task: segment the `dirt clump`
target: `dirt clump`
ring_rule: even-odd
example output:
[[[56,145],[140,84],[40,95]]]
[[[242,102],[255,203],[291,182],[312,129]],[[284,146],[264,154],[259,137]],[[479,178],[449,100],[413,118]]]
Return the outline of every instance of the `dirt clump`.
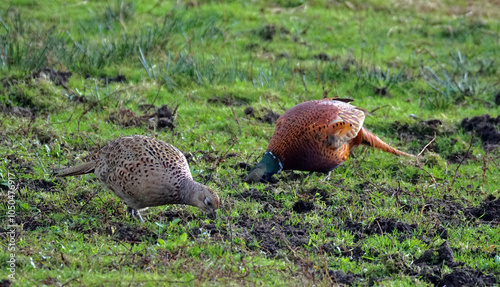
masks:
[[[137,116],[136,113],[131,110],[126,108],[123,105],[118,108],[110,113],[108,120],[112,123],[119,125],[123,127],[133,127],[147,125],[151,129],[157,128],[158,129],[169,128],[167,129],[173,130],[175,126],[174,122],[177,111],[178,105],[173,109],[169,108],[168,105],[163,105],[157,109],[154,105],[144,105],[140,107],[145,114],[141,116]],[[153,113],[146,113],[152,108],[157,110]]]
[[[263,203],[264,205],[268,204],[275,208],[281,208],[283,207],[282,203],[274,199],[274,197],[269,192],[271,188],[272,187],[266,187],[263,192],[253,189],[244,190],[239,196],[244,199],[248,199]]]
[[[121,74],[121,71],[115,76],[116,77],[103,75],[97,78],[98,79],[105,85],[108,85],[112,83],[123,83],[127,81],[127,79],[125,75]],[[84,78],[89,78],[90,76],[88,75]]]
[[[174,119],[175,121],[175,116],[177,112],[178,107],[177,105],[174,109],[170,109],[167,105],[162,105],[161,107],[157,109],[156,113],[157,121],[157,128],[161,129],[162,128],[167,128],[172,130],[175,128]]]
[[[252,165],[249,164],[245,162],[240,162],[236,164],[233,167],[233,169],[238,170],[236,169],[241,169],[248,172],[249,171],[252,169]]]
[[[342,227],[343,230],[351,232],[354,236],[355,242],[359,241],[359,239],[366,237],[363,232],[364,228],[362,222],[357,222],[353,221],[350,219],[346,219]]]
[[[338,271],[332,270],[328,270],[328,274],[327,275],[331,281],[334,285],[334,286],[345,285],[352,285],[357,282],[358,282],[363,278],[361,275],[352,273],[353,272],[348,271],[348,273],[346,273],[341,270],[336,270]]]
[[[296,213],[306,213],[311,211],[314,210],[315,207],[313,202],[306,202],[302,200],[298,200],[300,201],[295,202],[292,208]]]
[[[39,70],[32,73],[32,74],[28,76],[28,78],[35,79],[39,79],[48,78],[58,86],[60,85],[66,89],[68,89],[69,88],[65,85],[68,83],[69,79],[72,75],[72,72],[68,71],[67,72],[59,71],[48,68],[44,68]]]
[[[332,61],[332,58],[325,53],[320,53],[316,55],[315,54],[314,58],[321,61]]]
[[[369,224],[365,230],[365,233],[368,235],[378,234],[379,235],[387,234],[391,234],[395,231],[397,231],[405,236],[410,236],[417,227],[417,224],[407,224],[396,220],[391,218],[387,219],[377,218],[373,222]]]
[[[439,246],[441,247],[427,250],[418,258],[414,261],[413,270],[419,270],[415,275],[421,276],[423,280],[431,283],[437,286],[494,286],[497,282],[493,275],[486,275],[479,270],[475,270],[465,267],[463,267],[464,263],[455,261],[453,251],[449,246],[447,240]],[[443,268],[443,263],[453,270],[452,272],[443,276],[442,274]]]
[[[332,201],[328,199],[330,196],[328,192],[326,190],[317,188],[312,188],[306,191],[303,193],[314,198],[316,198],[321,201],[326,203],[327,206],[332,205]]]
[[[258,113],[253,107],[249,106],[244,109],[244,112],[245,116],[254,118],[261,122],[271,124],[275,124],[278,119],[281,115],[280,114],[268,109],[264,108],[262,108]]]
[[[464,219],[461,211],[464,209],[463,205],[457,202],[451,200],[443,199],[430,199],[425,201],[424,205],[418,207],[419,211],[420,209],[428,216],[434,216],[442,222],[457,223]]]
[[[7,279],[4,279],[0,280],[0,287],[8,287],[12,286],[12,284],[13,282]]]
[[[46,219],[37,219],[40,217],[30,217],[25,220],[25,221],[21,223],[22,225],[23,231],[33,231],[37,229],[38,227],[43,228],[44,228],[57,224],[54,220],[45,218]],[[48,209],[43,209],[46,211],[42,211],[42,209],[40,209],[41,213],[45,212],[49,212],[52,210]],[[37,207],[39,207],[38,204]]]
[[[443,123],[438,119],[433,119],[426,121],[420,120],[411,124],[406,123],[402,124],[398,121],[395,121],[392,125],[392,127],[396,132],[401,140],[405,142],[410,142],[414,140],[418,140],[420,142],[427,142],[434,137],[434,133],[441,134],[440,128]],[[434,145],[429,146],[429,150],[434,151],[435,147]]]
[[[467,268],[461,268],[459,269],[455,269],[450,273],[444,276],[443,279],[439,282],[438,286],[465,286],[469,287],[476,286],[496,286],[497,282],[496,278],[492,275],[486,275],[482,272],[478,270],[474,270]]]
[[[122,223],[116,224],[108,224],[105,230],[108,235],[112,237],[116,242],[125,241],[132,244],[147,241],[157,241],[157,235],[151,232],[145,227],[131,227]]]
[[[428,265],[440,265],[443,263],[452,268],[461,264],[454,262],[454,256],[453,252],[449,246],[446,240],[439,248],[426,250],[421,256],[414,261],[414,264],[420,264],[424,263]]]
[[[260,119],[260,121],[265,122],[271,124],[275,124],[278,119],[281,115],[271,110],[270,110],[262,117],[257,119]]]
[[[276,255],[280,249],[288,250],[292,248],[302,247],[308,243],[309,239],[308,234],[303,230],[307,230],[305,226],[294,226],[287,223],[286,217],[276,217],[270,220],[250,219],[245,213],[236,224],[237,227],[242,228],[242,234],[239,235],[246,240],[248,248],[256,250],[262,250],[272,255]]]
[[[108,118],[109,121],[120,126],[125,127],[142,126],[140,125],[144,124],[144,120],[137,116],[136,115],[132,110],[122,107],[118,108],[118,109],[111,112]]]
[[[498,198],[490,194],[481,204],[479,207],[469,207],[465,208],[464,212],[466,216],[480,219],[484,221],[500,223],[500,197]]]
[[[49,192],[53,193],[56,192],[60,192],[55,188],[57,184],[53,182],[45,180],[46,179],[40,179],[28,180],[22,179],[19,183],[19,188],[26,188],[31,192]]]
[[[12,173],[19,174],[33,174],[34,172],[34,166],[33,162],[25,160],[19,157],[15,154],[8,154],[4,157],[9,161],[7,164],[7,170]]]
[[[15,106],[12,107],[8,106],[0,105],[0,112],[4,113],[5,114],[10,115],[15,117],[19,117],[32,118],[34,115],[30,108]]]
[[[253,116],[254,114],[254,108],[249,106],[250,107],[246,107],[244,110],[244,115],[249,116]]]
[[[200,227],[195,227],[190,229],[189,234],[192,239],[193,239],[202,235],[205,235],[211,237],[218,237],[222,239],[228,236],[228,234],[218,229],[216,225],[212,223],[206,224],[201,222]]]
[[[290,57],[290,53],[288,52],[282,52],[276,55],[277,60],[278,59],[289,59]]]
[[[219,103],[224,105],[227,106],[241,106],[249,104],[249,100],[243,97],[239,97],[229,93],[224,94],[226,95],[220,96],[216,96],[208,99],[208,103],[215,104]]]
[[[367,225],[364,225],[360,222],[356,222],[346,218],[342,227],[343,230],[353,233],[355,241],[356,242],[368,236],[373,235],[378,235],[391,234],[396,230],[400,235],[399,240],[401,241],[412,236],[413,231],[417,229],[417,224],[408,224],[404,223],[392,218],[385,219],[381,218],[377,218]]]
[[[258,34],[263,40],[268,41],[272,41],[276,33],[276,26],[274,25],[267,24],[260,28],[260,29],[258,32]]]
[[[388,89],[389,88],[384,86],[382,87],[374,87],[374,93],[377,95],[384,96],[382,97],[389,96],[390,96]]]
[[[467,151],[462,151],[460,152],[452,153],[447,156],[446,159],[449,164],[458,164],[463,163],[461,164],[467,165],[469,161],[470,160],[474,160],[475,158],[472,153],[473,152]]]
[[[500,123],[500,116],[493,118],[488,114],[486,114],[481,116],[477,116],[470,119],[465,117],[462,121],[461,126],[465,131],[469,132],[473,132],[480,137],[483,143],[483,148],[485,149],[494,148],[500,146],[500,133],[499,129]]]

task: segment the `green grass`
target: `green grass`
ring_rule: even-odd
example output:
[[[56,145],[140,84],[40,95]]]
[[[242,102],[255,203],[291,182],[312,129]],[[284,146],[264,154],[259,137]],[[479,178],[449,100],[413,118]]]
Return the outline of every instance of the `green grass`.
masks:
[[[499,92],[498,45],[500,9],[485,0],[477,3],[446,1],[430,4],[425,1],[370,1],[158,1],[89,1],[12,1],[0,4],[0,172],[2,236],[0,280],[9,276],[7,220],[9,178],[20,188],[16,194],[16,286],[66,285],[101,286],[214,285],[313,285],[328,286],[340,280],[333,271],[344,271],[348,276],[341,284],[389,286],[429,286],[442,283],[451,272],[483,272],[483,280],[500,282],[500,235],[498,222],[474,213],[499,194],[500,158],[498,148],[487,151],[480,137],[461,128],[462,119],[487,114],[497,118],[500,108],[494,97]],[[325,94],[356,99],[354,104],[368,111],[364,126],[392,145],[417,155],[436,134],[436,138],[418,162],[363,148],[352,152],[349,160],[334,171],[329,181],[320,173],[283,172],[274,184],[246,184],[245,164],[253,166],[263,155],[275,126],[261,119],[271,110],[280,114],[300,102],[323,98]],[[188,155],[193,178],[216,189],[224,202],[214,222],[193,207],[162,206],[143,212],[146,222],[144,226],[126,217],[124,204],[91,175],[57,180],[51,174],[52,169],[81,162],[95,147],[117,137],[141,133],[169,142]],[[141,105],[178,107],[173,130],[157,128],[137,118],[147,114]],[[73,73],[64,87],[34,74],[44,67]],[[445,241],[451,249],[454,263],[444,263],[438,252]],[[315,207],[306,213],[295,212],[294,205],[301,200]],[[122,73],[127,81],[105,84],[101,79]],[[429,262],[417,263],[427,250],[433,257]],[[255,111],[252,117],[243,112],[249,105]],[[439,119],[443,124],[434,126],[426,121]]]

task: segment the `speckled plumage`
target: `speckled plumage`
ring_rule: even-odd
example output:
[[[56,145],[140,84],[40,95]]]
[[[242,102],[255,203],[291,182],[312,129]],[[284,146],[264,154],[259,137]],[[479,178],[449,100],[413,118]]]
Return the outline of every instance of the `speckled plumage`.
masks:
[[[95,173],[98,179],[109,188],[133,210],[142,219],[138,210],[144,208],[169,204],[186,204],[196,206],[210,214],[215,214],[215,210],[219,207],[220,201],[216,193],[207,187],[194,181],[190,172],[186,158],[177,148],[169,144],[150,137],[136,135],[122,137],[112,140],[91,157],[90,161],[77,166],[60,170],[55,174],[62,177],[90,173]]]
[[[315,171],[327,173],[339,166],[347,159],[351,149],[361,144],[368,145],[378,149],[398,155],[410,155],[392,148],[363,127],[365,116],[363,111],[350,104],[350,100],[337,99],[333,98],[305,102],[295,106],[285,112],[277,121],[275,130],[263,159],[247,176],[247,181],[267,180],[273,174],[285,170]]]

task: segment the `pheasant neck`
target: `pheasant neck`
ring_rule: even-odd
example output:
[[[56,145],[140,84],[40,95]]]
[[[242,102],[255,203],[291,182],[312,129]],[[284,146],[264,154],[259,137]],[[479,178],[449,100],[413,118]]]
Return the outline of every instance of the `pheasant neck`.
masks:
[[[199,188],[200,184],[192,180],[187,179],[181,184],[181,188],[182,192],[180,197],[181,201],[182,204],[193,205],[193,202],[197,201],[196,200],[197,191]]]
[[[272,152],[269,151],[264,154],[264,156],[262,159],[249,173],[246,178],[247,183],[248,182],[269,181],[273,174],[281,172],[283,166],[279,158],[275,156]]]
[[[266,172],[271,174],[279,173],[283,170],[283,166],[281,162],[278,157],[275,156],[272,152],[268,151],[264,154],[264,156],[260,162],[266,166]]]

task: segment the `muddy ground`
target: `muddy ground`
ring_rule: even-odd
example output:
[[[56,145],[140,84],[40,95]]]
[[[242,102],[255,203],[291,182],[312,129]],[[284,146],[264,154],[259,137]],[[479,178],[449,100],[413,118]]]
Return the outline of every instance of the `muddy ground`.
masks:
[[[299,222],[291,225],[293,215],[304,216],[311,212],[326,212],[316,208],[315,200],[331,203],[335,195],[317,188],[301,191],[302,198],[293,204],[291,208],[285,208],[284,203],[274,199],[272,195],[276,190],[270,183],[263,193],[251,188],[233,196],[224,203],[228,209],[234,200],[254,201],[261,204],[263,212],[269,212],[270,218],[252,218],[243,211],[238,218],[220,217],[216,220],[223,223],[218,225],[216,221],[201,223],[200,227],[191,229],[188,236],[193,240],[201,236],[210,238],[215,241],[230,241],[235,237],[243,238],[245,245],[236,247],[242,252],[262,252],[271,258],[286,257],[302,267],[303,271],[318,279],[326,278],[337,284],[351,285],[367,279],[370,285],[385,279],[376,277],[365,279],[362,275],[336,270],[318,271],[293,256],[295,251],[308,245],[311,236],[325,231],[325,225],[312,226]],[[500,198],[489,195],[478,206],[463,205],[455,200],[428,200],[424,206],[419,205],[411,208],[420,209],[430,216],[438,218],[442,223],[430,229],[426,233],[416,236],[414,232],[419,229],[418,224],[409,224],[401,222],[395,218],[377,218],[367,224],[350,220],[336,223],[324,223],[339,229],[352,233],[355,238],[354,245],[346,246],[329,243],[315,247],[318,252],[337,257],[345,257],[352,261],[371,261],[373,256],[378,256],[376,251],[364,249],[363,240],[372,235],[391,235],[393,239],[401,241],[415,236],[424,242],[431,243],[438,237],[445,240],[449,237],[444,223],[448,221],[453,222],[459,217],[464,216],[467,224],[500,224]],[[409,259],[397,254],[381,260],[390,260],[395,273],[399,272],[420,278],[424,281],[437,286],[492,286],[499,283],[493,275],[488,275],[454,258],[453,251],[446,241],[438,248],[430,248],[421,255]],[[134,244],[144,242],[155,243],[159,236],[143,227],[132,226],[127,222],[104,225],[98,230],[77,223],[69,224],[71,230],[85,233],[102,232],[108,234],[112,240],[119,242],[124,241]],[[23,230],[27,232],[56,224],[50,217],[42,216],[55,211],[52,206],[43,201],[37,202],[27,202],[41,212],[23,216],[18,223],[23,225]],[[44,193],[57,192],[53,187],[64,182],[51,182],[43,180],[24,180],[19,184],[28,188],[32,192]],[[177,211],[167,211],[155,214],[153,220],[172,221],[180,218],[179,225],[195,219],[193,215],[181,209]],[[26,163],[11,156],[12,161],[11,165],[18,170]],[[109,216],[123,216],[124,210],[115,207]],[[86,201],[90,195],[80,193],[75,195],[76,201]],[[445,265],[453,271],[445,274],[443,269]],[[327,231],[326,236],[334,238],[336,234]],[[368,251],[372,257],[364,256]],[[105,206],[108,213],[111,207]],[[74,207],[86,212],[76,205]]]
[[[320,189],[302,190],[302,197],[289,208],[271,195],[275,191],[274,183],[270,183],[263,192],[250,188],[232,196],[225,204],[230,204],[231,200],[252,201],[261,204],[262,211],[270,215],[265,219],[252,217],[244,212],[237,218],[222,217],[216,219],[224,223],[218,226],[215,221],[190,230],[189,236],[194,240],[201,236],[208,236],[211,240],[231,242],[234,237],[242,238],[245,243],[240,252],[262,252],[271,258],[288,257],[302,267],[304,271],[319,279],[327,277],[333,283],[350,285],[363,279],[362,275],[336,270],[319,271],[293,257],[294,251],[309,245],[311,236],[324,232],[325,226],[321,224],[313,227],[302,223],[291,224],[293,215],[305,216],[312,212],[325,212],[317,208],[317,200],[332,206],[335,195]],[[363,249],[363,240],[372,235],[395,235],[392,239],[401,241],[415,236],[415,230],[429,230],[415,237],[429,244],[436,238],[449,239],[445,223],[462,224],[500,224],[500,199],[490,194],[478,205],[469,205],[453,198],[429,199],[423,204],[402,204],[402,209],[408,212],[417,209],[439,222],[432,228],[421,228],[416,224],[407,224],[395,218],[377,218],[367,224],[350,220],[334,223],[322,223],[354,234],[354,245],[336,246],[330,243],[315,247],[318,252],[355,261],[374,260],[364,256],[368,250]],[[454,258],[453,251],[445,241],[440,247],[426,250],[421,256],[405,259],[396,254],[391,259],[393,272],[415,276],[426,282],[439,286],[492,286],[499,283],[493,275],[487,275]],[[157,128],[175,129],[174,121],[178,109],[165,105],[160,107],[152,106],[141,107],[142,116],[138,116],[132,111],[122,107],[112,112],[109,117],[110,121],[122,126],[151,125]],[[103,232],[109,235],[112,240],[131,243],[156,242],[158,236],[145,228],[132,227],[127,223],[102,226],[100,231],[74,223],[69,229],[84,233]],[[500,116],[496,118],[485,115],[462,121],[461,126],[465,131],[476,133],[486,148],[496,148],[500,143]],[[409,125],[395,122],[393,126],[400,138],[406,142],[416,139],[426,143],[442,124],[438,119]],[[56,211],[42,199],[38,202],[27,202],[31,208],[39,212],[17,218],[26,232],[56,224],[51,218],[43,215]],[[49,181],[41,179],[19,181],[20,188],[26,187],[30,192],[45,193],[57,192],[57,186],[66,184],[61,180]],[[257,111],[252,107],[246,107],[243,112],[248,118],[268,124],[274,124],[281,114],[265,109]],[[25,161],[14,154],[6,155],[9,170],[20,175],[33,173],[33,163]],[[165,221],[180,219],[182,223],[195,219],[183,211],[168,211],[154,216]],[[209,103],[243,107],[247,103],[229,95],[212,99]],[[22,117],[30,115],[30,111],[20,107],[2,107],[0,111],[6,114]],[[213,163],[237,154],[202,153],[201,160]],[[448,157],[449,163],[465,163],[473,158],[471,154],[465,151]],[[67,206],[86,212],[77,202],[90,201],[89,194],[75,194],[75,201]],[[71,74],[54,74],[45,71],[50,79],[64,85]],[[240,162],[232,167],[245,173],[252,167],[251,163]],[[288,180],[301,180],[307,173],[284,173]],[[122,216],[125,211],[120,208],[112,207],[110,216]],[[373,277],[368,279],[370,285],[384,279]],[[355,189],[370,189],[370,183],[355,187]],[[444,275],[444,264],[453,271]],[[332,184],[346,188],[341,180]],[[334,238],[336,234],[328,231],[325,236]],[[108,214],[111,207],[105,206]],[[193,155],[187,154],[188,161]]]

